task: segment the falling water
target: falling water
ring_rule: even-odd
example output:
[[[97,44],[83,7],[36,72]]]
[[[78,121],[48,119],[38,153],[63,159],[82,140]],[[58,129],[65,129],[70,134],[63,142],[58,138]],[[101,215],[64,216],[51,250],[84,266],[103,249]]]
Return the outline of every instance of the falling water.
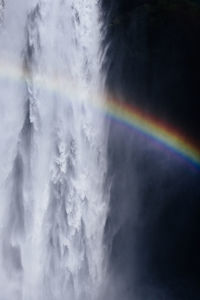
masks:
[[[101,36],[100,31],[98,0],[10,0],[4,1],[0,0],[0,99],[1,103],[0,118],[1,122],[0,131],[0,202],[0,300],[93,300],[98,298],[105,271],[104,265],[105,259],[103,241],[103,235],[107,209],[107,198],[104,188],[106,167],[105,152],[106,141],[103,116],[95,109],[95,101],[103,98],[99,54]]]

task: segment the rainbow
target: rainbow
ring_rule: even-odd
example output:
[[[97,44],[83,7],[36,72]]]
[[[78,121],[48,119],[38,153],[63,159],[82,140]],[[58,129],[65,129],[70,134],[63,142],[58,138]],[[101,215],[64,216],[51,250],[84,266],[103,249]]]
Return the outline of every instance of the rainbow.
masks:
[[[157,119],[134,106],[125,103],[104,95],[96,95],[94,88],[91,98],[86,100],[94,109],[101,112],[107,117],[122,123],[135,130],[158,142],[177,154],[190,163],[200,169],[200,148],[187,137],[181,134],[177,129],[173,128],[167,124],[164,124],[161,120]],[[67,98],[71,97],[75,101],[79,101],[80,96],[84,93],[84,86],[78,86],[77,81],[74,85],[71,80],[65,76],[56,76],[44,74],[38,74],[33,78],[38,87],[49,92],[58,94]],[[31,80],[31,76],[19,66],[15,66],[15,64],[5,64],[5,62],[0,62],[0,79],[5,81],[4,84],[8,81],[18,81],[22,82]],[[102,102],[102,96],[106,99]]]
[[[176,129],[149,114],[148,114],[134,106],[115,99],[110,98],[107,102],[107,111],[110,116],[114,119],[121,122],[130,127],[134,129],[160,143],[169,149],[188,161],[193,165],[200,168],[200,147],[198,146],[187,137],[185,136]]]

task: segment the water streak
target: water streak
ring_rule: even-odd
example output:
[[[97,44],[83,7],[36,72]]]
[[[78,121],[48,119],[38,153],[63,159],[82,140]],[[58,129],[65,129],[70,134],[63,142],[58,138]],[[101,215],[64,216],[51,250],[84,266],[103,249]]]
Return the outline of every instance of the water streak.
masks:
[[[0,54],[2,59],[9,60],[17,69],[21,69],[21,81],[14,82],[6,78],[0,81],[1,120],[0,137],[0,155],[1,161],[0,184],[0,197],[1,201],[0,216],[0,300],[47,300],[59,299],[76,300],[93,300],[98,298],[105,273],[103,235],[108,203],[104,187],[106,168],[106,141],[104,119],[90,105],[93,95],[103,95],[100,71],[100,45],[101,41],[98,0],[46,0],[30,1],[20,0],[16,5],[10,0],[0,5],[0,41],[1,45]],[[66,78],[66,88],[68,77],[76,90],[76,99],[66,93],[62,95],[42,89],[41,81],[47,78]],[[64,85],[63,79],[60,84]]]

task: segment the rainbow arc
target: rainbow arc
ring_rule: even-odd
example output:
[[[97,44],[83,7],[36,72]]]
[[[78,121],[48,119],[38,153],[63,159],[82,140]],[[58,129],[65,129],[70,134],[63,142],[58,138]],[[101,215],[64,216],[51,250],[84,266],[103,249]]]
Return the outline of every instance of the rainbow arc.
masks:
[[[92,107],[106,116],[124,124],[127,126],[144,134],[150,138],[155,140],[182,157],[200,169],[200,147],[194,143],[189,139],[180,133],[177,129],[165,124],[160,120],[156,119],[152,116],[148,115],[144,112],[133,106],[109,97],[95,94],[95,89],[91,96],[91,99],[87,99],[87,103],[90,103]],[[70,78],[64,75],[60,77],[46,74],[39,74],[34,77],[34,81],[38,88],[48,92],[52,92],[66,97],[66,102],[69,97],[78,102],[84,93],[84,86],[79,86],[78,83],[74,84]],[[7,64],[3,62],[0,62],[0,81],[3,80],[5,85],[6,81],[14,81],[23,82],[31,80],[31,76],[27,71],[23,71],[18,65],[18,67],[13,64]],[[105,97],[105,101],[102,101],[102,97]]]

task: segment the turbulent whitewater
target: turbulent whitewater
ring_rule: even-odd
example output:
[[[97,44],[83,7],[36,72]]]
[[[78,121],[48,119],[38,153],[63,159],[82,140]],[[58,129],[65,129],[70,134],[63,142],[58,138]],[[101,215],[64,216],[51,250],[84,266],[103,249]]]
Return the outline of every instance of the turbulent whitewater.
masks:
[[[0,300],[92,300],[99,299],[105,273],[105,250],[103,239],[108,203],[108,196],[105,190],[106,158],[106,146],[105,123],[103,117],[95,107],[95,101],[103,101],[103,82],[100,72],[101,66],[100,59],[101,25],[97,0],[17,0],[0,1],[0,169]]]

